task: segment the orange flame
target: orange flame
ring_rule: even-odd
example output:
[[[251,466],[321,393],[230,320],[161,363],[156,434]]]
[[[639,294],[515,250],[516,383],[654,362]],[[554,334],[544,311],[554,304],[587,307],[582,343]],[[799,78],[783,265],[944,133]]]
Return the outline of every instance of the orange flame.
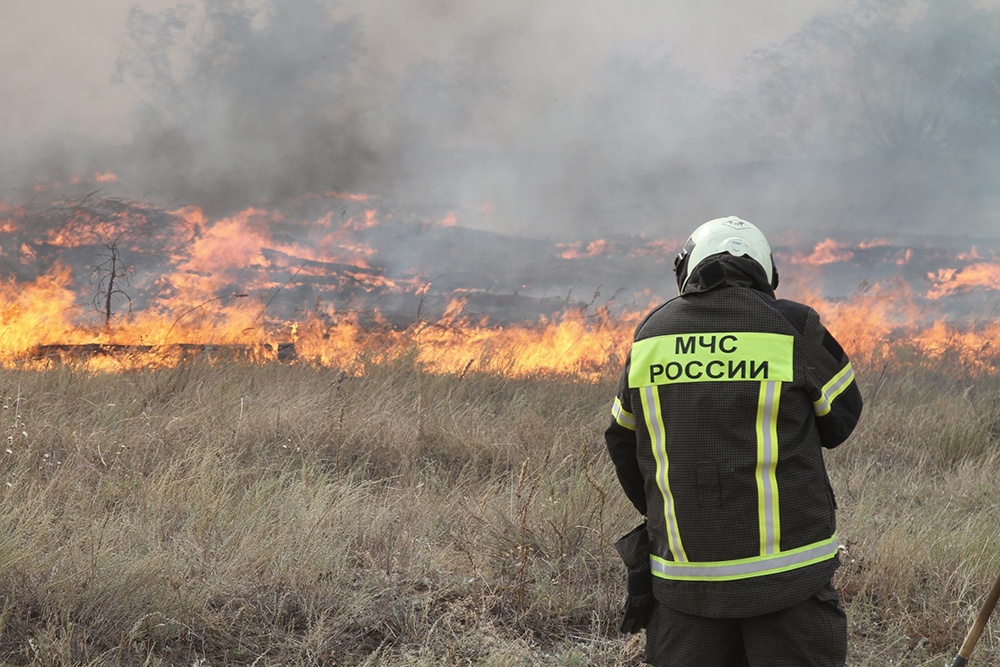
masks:
[[[562,243],[556,246],[565,249],[559,256],[563,259],[571,260],[586,257],[593,257],[601,255],[607,250],[609,246],[608,242],[602,239],[598,239],[586,243],[582,242]]]
[[[462,374],[472,369],[518,377],[551,374],[596,379],[617,370],[645,307],[597,308],[574,305],[530,321],[500,324],[463,312],[478,293],[473,289],[431,293],[431,283],[418,272],[392,275],[379,266],[379,250],[371,246],[391,216],[378,212],[367,195],[338,195],[338,201],[352,201],[361,211],[349,215],[346,206],[335,206],[310,221],[290,220],[278,210],[251,208],[215,219],[194,205],[170,211],[109,200],[107,209],[68,204],[30,239],[31,217],[27,210],[0,201],[0,255],[15,274],[39,268],[34,280],[9,278],[0,285],[0,362],[43,365],[76,345],[103,352],[83,359],[91,371],[177,364],[199,347],[243,349],[249,361],[274,360],[292,343],[297,361],[362,373],[374,362],[406,358],[429,372]],[[797,285],[813,284],[807,289],[785,284],[780,295],[813,305],[859,366],[875,368],[904,359],[948,360],[952,367],[981,372],[1000,371],[1000,322],[966,325],[946,319],[939,305],[947,299],[1000,284],[1000,265],[979,249],[946,258],[951,267],[924,272],[930,285],[912,285],[899,278],[864,285],[850,298],[828,299],[817,289],[824,268],[850,261],[853,266],[875,252],[888,267],[915,262],[913,248],[899,249],[880,239],[853,245],[828,238],[802,253],[790,253],[785,260],[800,266]],[[146,252],[152,244],[159,264],[133,276],[144,296],[133,313],[121,304],[103,311],[81,295],[95,289],[88,275],[52,259],[52,247],[76,256],[108,256],[119,241],[121,251]],[[555,254],[565,260],[599,257],[603,261],[668,263],[678,246],[675,241],[638,239],[634,244],[600,239],[557,244]],[[364,313],[346,308],[344,294],[372,294],[379,299],[393,295],[440,299],[440,314],[431,322],[420,314],[407,326],[391,322],[376,308]],[[274,313],[274,295],[306,287],[311,303],[295,302],[294,312]],[[649,288],[634,301],[662,301]],[[455,224],[458,215],[450,212],[439,225]],[[338,306],[323,300],[338,297]]]
[[[795,264],[806,264],[820,266],[837,262],[841,262],[850,261],[854,255],[853,249],[848,248],[845,244],[827,238],[817,244],[809,255],[792,255],[791,262]]]
[[[940,269],[936,272],[927,274],[933,285],[926,295],[931,299],[938,299],[950,295],[979,288],[990,290],[1000,289],[1000,264],[978,262],[959,269]]]

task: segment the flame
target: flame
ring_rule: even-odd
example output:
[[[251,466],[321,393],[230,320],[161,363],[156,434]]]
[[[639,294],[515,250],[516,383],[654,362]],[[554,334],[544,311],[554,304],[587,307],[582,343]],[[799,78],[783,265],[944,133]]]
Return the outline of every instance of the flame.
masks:
[[[833,263],[850,261],[854,257],[854,253],[853,249],[849,248],[844,244],[827,238],[817,244],[809,255],[793,255],[790,259],[793,264],[805,264],[819,266]]]
[[[927,275],[933,286],[927,293],[928,299],[937,299],[954,294],[979,288],[990,290],[1000,289],[1000,264],[992,263],[978,262],[959,269],[941,269]]]
[[[865,285],[849,299],[833,301],[809,294],[793,295],[798,299],[813,305],[828,328],[851,356],[855,366],[870,369],[880,369],[899,364],[912,365],[947,362],[946,369],[976,373],[996,373],[1000,367],[1000,322],[974,323],[962,326],[941,318],[928,319],[929,315],[924,297],[915,293],[911,286],[897,281],[885,284]]]
[[[607,251],[609,246],[608,242],[602,239],[598,239],[586,243],[582,242],[562,243],[556,246],[565,249],[559,254],[560,258],[569,260],[587,257],[595,257],[601,255]]]
[[[59,341],[74,342],[81,340],[81,331],[68,319],[75,309],[76,293],[68,287],[69,271],[67,267],[55,266],[49,275],[41,276],[29,284],[19,284],[10,279],[0,285],[0,353],[5,359],[16,358],[40,343]]]
[[[852,356],[859,355],[870,365],[877,365],[882,362],[890,343],[905,332],[910,325],[921,318],[921,310],[910,287],[903,283],[896,282],[889,284],[863,285],[851,298],[842,300],[828,300],[819,295],[807,293],[795,294],[790,298],[812,305],[819,313],[824,324]]]
[[[379,222],[376,209],[368,209],[364,211],[363,219],[358,220],[351,218],[345,222],[345,227],[355,231],[373,228],[379,224]]]
[[[542,320],[534,324],[492,326],[460,320],[416,324],[401,330],[384,328],[373,330],[362,326],[353,314],[330,326],[324,326],[321,319],[314,319],[299,328],[295,342],[297,354],[319,365],[338,368],[353,374],[363,374],[370,363],[379,363],[413,353],[414,362],[426,372],[461,375],[472,370],[501,374],[511,377],[528,377],[550,375],[579,377],[595,381],[610,372],[618,372],[622,362],[621,349],[640,317],[636,313],[606,327],[578,312],[572,312],[554,320]]]
[[[432,235],[457,222],[457,213],[448,213],[440,224],[403,230],[369,195],[329,194],[329,207],[312,218],[299,219],[272,208],[254,207],[216,218],[194,205],[165,211],[146,204],[113,199],[58,202],[40,212],[0,201],[0,256],[11,275],[0,286],[0,362],[38,368],[80,354],[77,364],[94,372],[176,365],[193,354],[234,355],[253,363],[278,360],[336,368],[360,375],[375,363],[402,358],[429,372],[461,374],[475,370],[518,377],[562,375],[594,380],[618,371],[634,330],[650,304],[666,300],[656,289],[672,289],[672,280],[634,294],[630,305],[615,308],[571,303],[524,321],[502,321],[465,310],[493,295],[475,287],[433,287],[436,266],[389,271],[379,240],[393,235],[409,255],[409,233]],[[778,295],[813,305],[859,367],[879,368],[889,364],[947,362],[950,368],[994,373],[1000,370],[1000,321],[966,323],[946,315],[946,306],[967,294],[993,290],[1000,282],[1000,264],[982,248],[959,253],[897,247],[882,238],[850,244],[828,238],[802,252],[789,251],[780,259],[801,267]],[[554,254],[565,260],[595,258],[632,267],[638,260],[659,270],[680,246],[674,239],[616,239],[557,243]],[[867,283],[847,297],[829,298],[820,287],[831,269],[849,262],[852,275],[864,261],[900,270],[884,279]],[[408,322],[382,311],[383,303],[397,297],[417,303]],[[122,292],[102,301],[92,298],[108,285],[110,258],[121,262],[115,277]],[[910,265],[933,260],[939,264],[921,272]],[[436,316],[425,316],[422,305],[434,301]]]
[[[460,297],[454,297],[449,303],[439,321],[439,324],[448,325],[457,322],[468,300]]]

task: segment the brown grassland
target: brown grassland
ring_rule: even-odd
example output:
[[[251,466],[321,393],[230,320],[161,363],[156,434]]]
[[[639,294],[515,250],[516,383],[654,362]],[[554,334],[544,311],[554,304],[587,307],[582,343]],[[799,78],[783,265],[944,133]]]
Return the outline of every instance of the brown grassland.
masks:
[[[500,373],[428,374],[407,354],[349,375],[309,366],[197,360],[172,368],[89,373],[64,363],[44,370],[0,369],[3,485],[0,544],[0,663],[15,665],[493,665],[621,666],[638,664],[644,638],[617,633],[625,572],[610,544],[639,519],[619,489],[601,439],[618,374],[615,361],[599,383],[550,376],[512,379]],[[838,501],[843,563],[836,579],[849,614],[851,666],[939,666],[954,655],[1000,567],[1000,379],[987,374],[960,377],[929,364],[857,370],[868,405],[853,439],[826,456]],[[992,620],[969,664],[1000,666],[1000,618]]]

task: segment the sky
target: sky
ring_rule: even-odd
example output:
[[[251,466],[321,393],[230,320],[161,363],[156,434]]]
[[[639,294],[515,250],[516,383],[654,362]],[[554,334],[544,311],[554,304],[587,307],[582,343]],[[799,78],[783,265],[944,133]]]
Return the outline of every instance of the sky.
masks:
[[[834,0],[808,0],[748,3],[638,0],[626,4],[605,0],[498,3],[480,0],[457,2],[434,0],[419,3],[421,11],[396,11],[399,6],[418,6],[411,0],[354,0],[330,5],[338,17],[359,17],[364,22],[367,65],[374,71],[400,74],[410,65],[426,58],[474,57],[473,50],[482,46],[478,38],[499,29],[523,31],[507,51],[488,54],[519,68],[520,83],[539,92],[552,77],[572,77],[573,71],[612,55],[638,59],[675,58],[680,66],[713,85],[726,86],[750,50],[780,42],[818,11],[835,6]],[[128,12],[134,5],[155,13],[182,4],[172,0],[98,0],[94,2],[67,2],[63,0],[5,0],[0,5],[0,62],[0,90],[5,91],[2,115],[5,133],[29,140],[63,132],[68,126],[115,140],[126,139],[132,100],[128,91],[113,83],[115,63],[125,41]]]
[[[781,219],[788,226],[844,203],[846,194],[857,190],[849,171],[803,173],[799,164],[785,170],[752,166],[770,138],[737,135],[719,119],[750,107],[756,55],[782,48],[816,16],[845,6],[837,0],[774,0],[751,3],[696,0],[512,0],[298,0],[172,0],[68,2],[61,0],[4,0],[0,5],[0,153],[0,199],[38,199],[39,186],[83,174],[86,188],[96,173],[115,172],[117,182],[100,181],[106,192],[168,203],[197,204],[219,214],[265,201],[279,205],[309,192],[348,191],[372,194],[401,214],[432,217],[456,214],[460,224],[516,234],[585,237],[623,230],[674,235],[708,218],[731,214]],[[847,214],[848,208],[830,213],[825,223],[859,231],[903,214]]]

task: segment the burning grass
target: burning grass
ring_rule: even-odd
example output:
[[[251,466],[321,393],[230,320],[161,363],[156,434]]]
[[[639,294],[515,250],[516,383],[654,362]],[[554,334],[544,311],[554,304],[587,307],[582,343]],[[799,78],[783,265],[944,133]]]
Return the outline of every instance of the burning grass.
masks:
[[[621,346],[648,309],[675,294],[670,266],[679,240],[624,236],[556,242],[477,231],[448,220],[439,224],[399,213],[375,197],[336,192],[277,208],[252,207],[218,218],[193,205],[170,211],[151,204],[95,194],[22,206],[0,202],[0,275],[0,363],[44,368],[62,358],[85,357],[91,370],[173,366],[202,349],[264,361],[294,357],[308,363],[364,375],[365,366],[411,355],[413,345],[422,368],[454,376],[470,371],[531,378],[539,373],[599,379],[609,361],[620,363]],[[1000,250],[989,238],[980,246],[943,247],[934,242],[826,239],[808,249],[775,230],[775,238],[793,244],[774,248],[778,265],[794,267],[782,279],[779,295],[813,305],[854,358],[873,366],[933,357],[950,374],[960,371],[995,372],[1000,368],[1000,327],[995,316]]]
[[[601,441],[617,372],[609,367],[598,382],[543,375],[515,379],[495,373],[430,374],[414,355],[398,355],[357,375],[301,364],[190,361],[173,367],[92,374],[66,364],[43,371],[0,370],[4,522],[0,540],[0,659],[7,664],[64,665],[284,664],[289,665],[634,665],[641,650],[641,638],[622,638],[616,630],[624,574],[610,543],[637,520],[616,482]],[[997,502],[1000,379],[986,374],[953,379],[916,367],[858,372],[870,403],[855,438],[827,457],[839,499],[844,562],[838,578],[851,618],[852,665],[939,665],[956,650],[1000,564],[1000,512]],[[1000,625],[994,619],[972,658],[976,665],[1000,665]]]

